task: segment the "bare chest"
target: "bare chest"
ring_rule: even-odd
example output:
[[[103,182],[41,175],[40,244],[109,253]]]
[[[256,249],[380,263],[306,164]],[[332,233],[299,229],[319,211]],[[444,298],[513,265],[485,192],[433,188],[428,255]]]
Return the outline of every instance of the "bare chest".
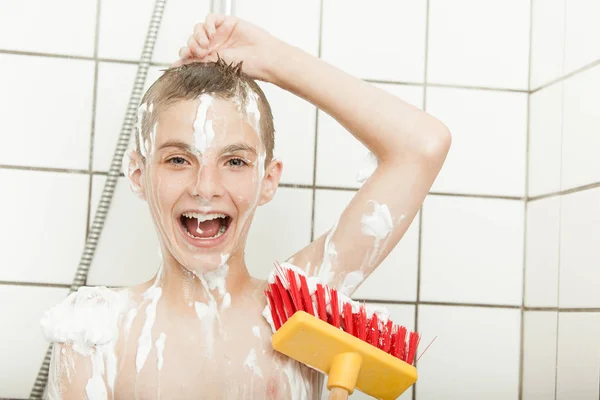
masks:
[[[118,358],[118,374],[115,381],[114,399],[319,399],[321,383],[320,374],[274,351],[270,343],[270,328],[260,320],[244,320],[223,318],[218,321],[168,321],[158,316],[151,329],[144,331],[144,323],[134,323],[128,335],[121,340]]]

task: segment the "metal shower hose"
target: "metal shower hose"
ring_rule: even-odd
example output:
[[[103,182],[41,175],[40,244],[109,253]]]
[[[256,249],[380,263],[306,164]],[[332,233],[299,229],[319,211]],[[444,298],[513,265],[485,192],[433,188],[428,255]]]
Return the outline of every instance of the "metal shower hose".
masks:
[[[70,293],[76,292],[80,287],[85,285],[93,257],[95,253],[100,235],[103,229],[107,214],[112,201],[117,181],[121,171],[123,157],[128,147],[137,114],[137,110],[141,99],[163,14],[165,6],[167,0],[156,0],[147,33],[126,113],[121,129],[117,144],[95,216],[86,241],[85,247],[69,292]],[[47,382],[52,351],[52,343],[48,348],[30,395],[30,399],[42,399]]]

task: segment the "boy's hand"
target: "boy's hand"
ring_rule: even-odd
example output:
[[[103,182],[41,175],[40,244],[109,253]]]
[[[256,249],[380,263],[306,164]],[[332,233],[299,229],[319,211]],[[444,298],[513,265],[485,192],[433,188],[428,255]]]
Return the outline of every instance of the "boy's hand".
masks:
[[[193,62],[217,61],[217,55],[229,63],[243,62],[242,71],[253,78],[266,81],[270,80],[269,69],[276,60],[277,48],[282,45],[281,41],[262,29],[248,22],[235,17],[219,14],[208,14],[204,22],[196,25],[193,33],[188,40],[187,46],[181,48],[179,54],[180,59],[172,66],[177,66]]]

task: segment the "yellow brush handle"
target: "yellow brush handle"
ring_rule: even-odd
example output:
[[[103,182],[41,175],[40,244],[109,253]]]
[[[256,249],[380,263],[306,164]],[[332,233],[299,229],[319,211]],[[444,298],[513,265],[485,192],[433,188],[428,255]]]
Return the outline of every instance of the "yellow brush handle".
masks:
[[[342,388],[340,388],[334,387],[331,391],[330,393],[329,400],[347,400],[349,395],[348,391]]]
[[[330,370],[329,369],[327,386],[332,392],[330,399],[346,399],[348,394],[352,394],[354,390],[360,370],[362,362],[361,356],[355,352],[346,352],[338,354],[333,358]],[[342,389],[346,393],[346,397],[333,397],[335,393],[339,393],[343,391],[334,389]]]

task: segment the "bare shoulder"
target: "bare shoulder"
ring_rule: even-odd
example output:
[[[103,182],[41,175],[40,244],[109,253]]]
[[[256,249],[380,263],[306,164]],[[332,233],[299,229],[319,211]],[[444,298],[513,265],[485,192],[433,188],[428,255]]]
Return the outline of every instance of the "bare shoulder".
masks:
[[[112,290],[106,287],[81,287],[78,291],[71,294],[63,300],[46,311],[42,317],[41,324],[46,339],[53,344],[53,348],[48,383],[48,398],[83,398],[91,393],[109,393],[113,378],[116,374],[116,355],[114,351],[123,317],[137,300],[135,292],[125,289]]]
[[[133,300],[129,290],[115,290],[104,287],[82,287],[76,292],[72,293],[66,298],[46,311],[41,321],[44,334],[48,341],[58,343],[70,343],[76,351],[86,352],[86,347],[108,344],[115,338],[118,332],[119,321],[124,312],[129,308]]]

